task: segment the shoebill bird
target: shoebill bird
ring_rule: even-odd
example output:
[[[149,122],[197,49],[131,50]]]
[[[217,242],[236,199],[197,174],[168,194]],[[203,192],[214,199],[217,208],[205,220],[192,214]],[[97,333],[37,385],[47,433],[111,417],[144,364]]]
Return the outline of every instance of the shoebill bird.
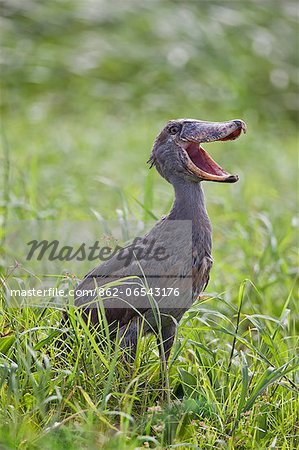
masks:
[[[85,321],[94,326],[99,326],[103,309],[113,339],[118,338],[121,346],[134,359],[139,333],[154,332],[157,336],[161,360],[166,364],[172,347],[178,322],[208,284],[212,260],[211,252],[212,246],[211,225],[206,209],[202,185],[203,180],[224,183],[235,183],[239,176],[230,174],[218,165],[202,147],[202,143],[235,140],[242,132],[246,132],[246,124],[241,120],[234,120],[223,122],[211,122],[189,119],[170,120],[155,140],[149,161],[164,179],[174,187],[174,203],[168,216],[164,217],[145,235],[129,245],[86,275],[75,291],[75,305],[79,307]],[[109,295],[105,295],[105,286],[111,286],[111,282],[113,287],[110,291]],[[101,298],[99,296],[99,287],[103,287]]]

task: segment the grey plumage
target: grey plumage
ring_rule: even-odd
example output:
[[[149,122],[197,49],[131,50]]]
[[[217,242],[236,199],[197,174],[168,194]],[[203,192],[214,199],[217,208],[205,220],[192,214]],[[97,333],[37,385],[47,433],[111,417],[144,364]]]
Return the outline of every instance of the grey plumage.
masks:
[[[87,321],[88,315],[92,324],[97,325],[99,321],[98,296],[90,293],[94,288],[119,280],[123,291],[129,286],[134,293],[133,286],[154,288],[179,288],[179,296],[173,294],[167,297],[160,295],[154,297],[161,316],[162,342],[159,347],[167,360],[173,343],[177,323],[207,285],[212,264],[211,249],[212,251],[211,226],[206,209],[201,182],[205,180],[224,182],[235,182],[239,177],[229,174],[214,162],[201,146],[201,142],[216,140],[232,140],[238,137],[245,128],[244,122],[237,120],[220,123],[205,122],[189,119],[171,120],[156,139],[149,161],[167,181],[174,186],[175,200],[169,215],[161,220],[135,245],[133,254],[131,246],[126,247],[124,255],[121,259],[116,255],[90,272],[75,289],[75,305],[81,308],[83,316]],[[114,295],[104,300],[105,313],[112,337],[119,336],[122,347],[130,347],[133,357],[136,346],[138,332],[142,319],[144,332],[157,331],[158,326],[151,298],[133,294],[124,299],[122,295]],[[141,251],[153,253],[162,246],[168,256],[159,260],[153,258],[137,258]]]

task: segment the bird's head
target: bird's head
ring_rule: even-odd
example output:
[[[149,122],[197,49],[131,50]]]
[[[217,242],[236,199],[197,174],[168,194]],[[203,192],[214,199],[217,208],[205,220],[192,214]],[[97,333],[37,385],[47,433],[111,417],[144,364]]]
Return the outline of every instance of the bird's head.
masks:
[[[157,137],[155,141],[149,162],[156,167],[161,176],[170,182],[178,178],[182,178],[188,181],[199,182],[204,180],[231,183],[238,181],[238,176],[229,174],[217,164],[203,148],[201,144],[208,142],[234,140],[238,138],[242,132],[246,133],[246,124],[241,120],[233,120],[225,122],[211,122],[189,119],[170,120]]]

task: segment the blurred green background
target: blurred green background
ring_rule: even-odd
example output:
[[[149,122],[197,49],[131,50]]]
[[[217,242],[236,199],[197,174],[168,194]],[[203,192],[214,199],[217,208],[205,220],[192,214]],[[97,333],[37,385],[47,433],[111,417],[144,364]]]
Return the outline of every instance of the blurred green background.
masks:
[[[238,189],[256,190],[255,180],[267,190],[267,202],[288,205],[288,194],[292,190],[290,183],[295,164],[292,158],[293,139],[298,109],[298,76],[296,36],[296,20],[298,5],[292,1],[162,1],[146,1],[56,0],[48,1],[11,0],[2,2],[2,70],[4,122],[4,132],[11,150],[11,186],[14,202],[40,214],[61,214],[62,207],[67,214],[88,214],[89,207],[112,208],[119,206],[115,194],[97,184],[95,177],[104,176],[140,197],[147,170],[145,163],[155,136],[167,119],[185,116],[210,120],[244,119],[248,124],[248,136],[240,142],[213,148],[215,157],[232,172],[238,172],[246,186],[233,187],[235,193]],[[164,212],[171,197],[156,178],[156,208]],[[210,187],[206,189],[221,194],[228,187]],[[160,187],[167,197],[166,202],[158,195]]]

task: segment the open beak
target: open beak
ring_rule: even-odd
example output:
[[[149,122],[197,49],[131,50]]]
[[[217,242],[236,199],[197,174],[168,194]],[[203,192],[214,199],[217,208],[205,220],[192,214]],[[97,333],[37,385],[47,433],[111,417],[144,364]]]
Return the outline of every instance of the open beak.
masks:
[[[238,138],[242,132],[246,133],[246,125],[244,121],[238,119],[225,122],[211,122],[188,120],[184,122],[180,135],[178,143],[184,151],[187,157],[186,166],[187,170],[202,180],[214,181],[232,183],[238,181],[239,177],[236,175],[232,175],[219,166],[202,147],[201,144],[207,142],[234,140]]]

